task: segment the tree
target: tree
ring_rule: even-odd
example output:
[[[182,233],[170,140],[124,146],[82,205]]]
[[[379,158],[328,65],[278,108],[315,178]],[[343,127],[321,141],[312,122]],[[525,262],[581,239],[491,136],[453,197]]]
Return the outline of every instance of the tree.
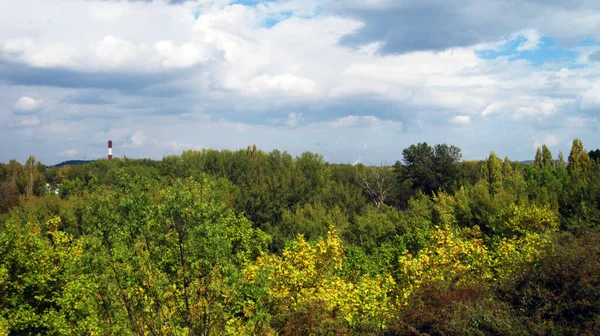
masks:
[[[600,149],[595,149],[597,150],[591,150],[588,154],[591,160],[595,161],[596,162],[600,162]]]
[[[359,173],[358,180],[359,184],[362,186],[364,191],[374,203],[378,207],[385,202],[392,189],[392,184],[393,180],[392,176],[392,172],[389,168],[383,167],[362,167]]]
[[[419,144],[411,146],[403,150],[403,159],[404,163],[402,172],[405,179],[410,179],[413,189],[420,190],[430,195],[436,188],[435,181],[435,173],[433,170],[433,159],[434,153],[432,148],[426,143],[419,143]]]
[[[451,189],[452,185],[457,178],[458,173],[457,166],[458,163],[462,157],[460,149],[455,146],[449,146],[445,144],[439,144],[434,147],[434,169],[436,172],[438,183],[438,187],[443,190],[449,191]]]
[[[487,161],[488,183],[489,183],[490,189],[491,194],[495,194],[499,192],[502,188],[503,183],[502,168],[502,162],[498,156],[493,152],[491,152],[489,157]]]
[[[513,171],[512,164],[507,156],[505,156],[505,158],[502,164],[502,173],[504,177],[510,177],[513,173]]]
[[[14,207],[19,204],[20,199],[16,185],[13,181],[8,180],[1,183],[0,186],[0,214],[7,212]]]
[[[28,199],[35,195],[40,195],[44,193],[45,181],[43,175],[39,172],[43,167],[38,161],[36,164],[36,158],[31,154],[26,162],[24,170],[25,170],[26,188],[25,193]]]
[[[558,156],[558,160],[557,165],[559,167],[565,168],[566,167],[566,163],[564,159],[564,157],[562,151],[560,151]]]
[[[548,147],[544,144],[542,147],[541,162],[543,166],[553,166],[554,161],[552,155],[552,154]]]
[[[400,178],[405,179],[411,179],[413,190],[419,190],[430,195],[439,189],[448,190],[457,177],[458,171],[456,166],[461,158],[461,152],[459,148],[454,146],[449,146],[445,144],[436,145],[435,148],[430,147],[426,142],[411,146],[403,150],[403,158],[404,164]]]
[[[537,167],[541,167],[542,165],[542,152],[540,147],[538,147],[536,152],[534,166]]]
[[[582,172],[586,170],[590,162],[590,158],[587,152],[586,152],[580,139],[574,139],[572,145],[571,151],[569,155],[567,170],[571,176],[578,175]]]

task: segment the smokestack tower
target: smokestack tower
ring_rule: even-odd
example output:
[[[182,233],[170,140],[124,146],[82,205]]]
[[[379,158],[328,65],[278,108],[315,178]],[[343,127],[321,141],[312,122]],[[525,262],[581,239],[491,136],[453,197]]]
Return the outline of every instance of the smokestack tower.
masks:
[[[109,140],[108,143],[108,160],[111,160],[112,158],[112,140]]]

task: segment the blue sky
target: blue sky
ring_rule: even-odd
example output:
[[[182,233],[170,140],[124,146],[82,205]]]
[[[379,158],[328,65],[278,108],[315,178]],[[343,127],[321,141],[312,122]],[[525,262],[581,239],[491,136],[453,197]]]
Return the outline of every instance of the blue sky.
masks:
[[[307,150],[323,154],[331,162],[390,164],[400,159],[402,150],[415,142],[446,143],[461,147],[464,159],[483,159],[492,151],[515,160],[533,159],[536,147],[546,143],[557,156],[559,150],[567,155],[573,138],[581,138],[587,149],[599,148],[600,76],[600,4],[596,1],[531,1],[523,4],[512,1],[434,0],[410,1],[298,0],[280,1],[228,0],[183,1],[26,0],[0,3],[0,121],[0,162],[15,158],[23,162],[30,153],[48,165],[69,159],[105,158],[107,139],[113,139],[115,156],[160,158],[190,149],[239,149],[254,144],[265,150],[280,149],[298,155]]]
[[[540,66],[549,63],[558,63],[562,64],[566,67],[571,69],[576,66],[577,59],[581,54],[575,50],[567,48],[562,48],[558,45],[557,40],[546,36],[540,37],[539,43],[535,48],[525,49],[519,48],[524,44],[528,42],[527,36],[519,35],[512,40],[508,41],[503,45],[494,49],[486,49],[478,51],[477,55],[482,58],[488,60],[493,60],[502,57],[511,61],[520,60],[525,60],[529,62],[534,66]],[[582,41],[580,45],[587,45],[590,41]]]

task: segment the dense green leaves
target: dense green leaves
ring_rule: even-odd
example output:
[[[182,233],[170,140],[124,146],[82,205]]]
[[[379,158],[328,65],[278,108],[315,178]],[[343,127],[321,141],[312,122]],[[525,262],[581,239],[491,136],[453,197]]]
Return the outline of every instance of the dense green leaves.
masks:
[[[462,156],[459,148],[442,144],[431,147],[426,143],[418,143],[420,144],[410,146],[403,151],[403,165],[397,164],[396,166],[400,173],[403,179],[410,180],[414,189],[430,194],[440,189],[448,191],[457,175],[456,165]]]
[[[237,151],[190,151],[158,161],[122,159],[100,160],[82,165],[44,167],[32,157],[23,165],[15,161],[0,165],[0,334],[97,335],[198,335],[221,334],[241,335],[354,334],[596,334],[599,330],[598,231],[600,227],[600,166],[593,151],[588,154],[576,138],[567,165],[561,153],[555,162],[548,146],[541,146],[532,165],[500,159],[493,151],[485,161],[460,161],[460,150],[455,146],[418,144],[404,149],[403,158],[393,168],[327,164],[321,155],[306,152],[297,157],[276,150],[266,153],[253,146]]]

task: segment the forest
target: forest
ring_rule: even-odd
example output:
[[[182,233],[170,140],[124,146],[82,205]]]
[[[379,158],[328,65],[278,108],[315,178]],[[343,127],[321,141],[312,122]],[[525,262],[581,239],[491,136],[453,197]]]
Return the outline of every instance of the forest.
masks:
[[[115,158],[82,164],[47,167],[32,156],[23,164],[14,160],[0,164],[0,335],[496,335],[600,335],[600,150],[587,151],[579,139],[574,140],[568,157],[554,156],[546,145],[539,148],[530,162],[523,163],[491,154],[483,161],[463,161],[460,148],[445,144],[416,143],[398,153],[393,167],[327,163],[320,154],[306,152],[296,157],[281,151],[265,152],[253,146],[238,151],[220,150],[187,151],[161,160]]]

